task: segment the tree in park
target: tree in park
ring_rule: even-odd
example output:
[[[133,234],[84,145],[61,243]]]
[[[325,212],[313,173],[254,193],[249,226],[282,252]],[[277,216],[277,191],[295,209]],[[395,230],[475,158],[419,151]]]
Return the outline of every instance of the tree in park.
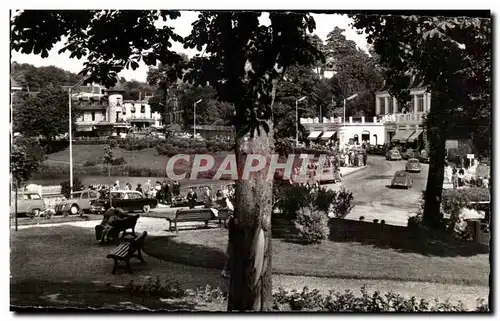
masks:
[[[10,160],[10,171],[13,182],[13,186],[15,189],[15,204],[16,226],[17,231],[17,192],[24,182],[30,179],[32,174],[37,170],[44,158],[43,150],[39,147],[37,143],[32,140],[31,139],[20,136],[13,138],[13,143],[11,147]]]
[[[308,41],[307,32],[312,32],[315,27],[314,19],[308,13],[269,12],[270,26],[259,24],[260,12],[202,12],[194,23],[192,33],[184,41],[186,47],[204,49],[204,55],[198,55],[191,59],[186,69],[181,56],[171,50],[171,42],[184,40],[168,26],[158,29],[154,23],[160,19],[176,19],[180,14],[175,11],[24,11],[14,18],[11,36],[12,49],[28,53],[35,53],[46,57],[50,48],[64,36],[68,39],[62,51],[70,51],[72,57],[87,57],[82,73],[88,74],[92,80],[108,85],[114,85],[117,73],[124,68],[137,68],[139,59],[151,67],[159,62],[175,67],[169,77],[177,76],[197,85],[209,84],[216,89],[218,99],[232,104],[236,110],[232,120],[236,130],[236,151],[238,166],[244,166],[245,155],[253,154],[270,155],[273,150],[273,134],[272,109],[277,83],[289,66],[310,64],[321,57],[320,52]],[[263,172],[247,180],[242,180],[237,183],[235,214],[237,218],[234,265],[232,271],[228,303],[228,310],[272,310],[271,265],[271,229],[272,183]]]
[[[25,96],[23,100],[13,104],[13,127],[14,132],[18,132],[28,137],[35,137],[42,136],[46,141],[51,141],[57,136],[68,132],[69,125],[68,102],[68,94],[60,87],[48,86],[35,95],[31,95]],[[74,123],[78,115],[75,110],[72,115]]]
[[[386,68],[386,78],[390,93],[397,98],[401,106],[409,101],[408,76],[417,77],[423,81],[432,95],[432,106],[427,118],[426,130],[429,139],[431,160],[425,195],[425,204],[423,218],[426,225],[433,227],[440,225],[440,202],[444,175],[445,141],[456,128],[458,115],[490,114],[491,106],[491,18],[406,16],[353,15],[354,27],[364,30],[368,35],[368,42],[379,56],[381,64]]]

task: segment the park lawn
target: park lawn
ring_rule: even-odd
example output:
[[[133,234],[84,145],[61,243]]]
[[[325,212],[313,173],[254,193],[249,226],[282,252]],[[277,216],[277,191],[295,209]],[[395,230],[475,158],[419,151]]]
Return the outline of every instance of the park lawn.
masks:
[[[273,273],[351,279],[373,279],[403,281],[416,281],[464,285],[488,285],[490,269],[488,253],[483,249],[478,251],[459,249],[454,245],[454,249],[444,249],[445,245],[433,240],[415,239],[407,242],[420,242],[425,245],[422,251],[417,251],[407,244],[393,244],[386,246],[368,241],[351,241],[347,240],[337,241],[326,240],[322,244],[312,245],[305,245],[282,238],[274,238],[272,243],[273,253],[272,261]],[[221,269],[225,261],[224,251],[227,244],[227,230],[199,230],[195,231],[181,230],[176,237],[151,237],[155,240],[148,243],[145,252],[158,258],[183,264]]]
[[[214,288],[220,284],[220,271],[211,270],[189,267],[182,266],[148,257],[144,257],[147,263],[143,264],[136,260],[130,261],[134,274],[126,274],[119,269],[115,275],[111,274],[113,262],[105,256],[117,245],[97,246],[93,229],[62,225],[53,227],[34,227],[11,231],[10,247],[11,295],[11,306],[15,309],[21,307],[40,306],[86,308],[125,309],[156,309],[200,311],[220,311],[226,309],[225,302],[203,302],[192,296],[176,297],[152,297],[130,292],[127,288],[132,280],[136,286],[147,284],[148,278],[159,278],[162,282],[179,283],[184,290],[202,288],[209,284]]]
[[[115,158],[123,157],[125,161],[125,165],[140,168],[150,168],[164,171],[168,161],[168,156],[162,155],[156,155],[156,148],[148,148],[140,150],[135,150],[131,151],[119,148],[114,148],[113,153]],[[98,162],[104,155],[104,147],[107,145],[73,145],[73,163],[82,165],[88,162]],[[50,164],[56,162],[61,162],[65,163],[69,162],[69,149],[64,150],[48,155],[46,163]],[[185,172],[189,167],[187,163],[181,160],[175,163],[175,172]],[[215,159],[214,168],[217,169],[224,159],[226,153],[222,152],[214,156]]]

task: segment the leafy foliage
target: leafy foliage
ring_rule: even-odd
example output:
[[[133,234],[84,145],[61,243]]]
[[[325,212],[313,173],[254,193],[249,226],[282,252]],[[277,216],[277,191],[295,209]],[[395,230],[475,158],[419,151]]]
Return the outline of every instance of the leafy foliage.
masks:
[[[324,240],[328,238],[330,230],[328,226],[328,218],[324,212],[316,210],[309,206],[300,208],[296,215],[294,222],[295,227],[301,240],[307,244],[311,244],[320,243]]]
[[[274,296],[274,309],[281,311],[302,311],[345,312],[462,312],[467,311],[462,302],[455,304],[448,301],[442,302],[436,299],[433,304],[423,299],[419,300],[414,297],[408,299],[394,292],[390,292],[383,294],[377,291],[370,294],[367,290],[365,285],[361,289],[361,295],[357,296],[348,289],[344,293],[338,292],[330,291],[328,295],[322,295],[317,289],[311,290],[306,287],[300,292],[296,290],[289,292],[281,288],[278,291]],[[488,303],[483,299],[477,299],[475,312],[485,312],[489,311]]]
[[[25,89],[32,92],[36,92],[51,86],[58,88],[59,87],[67,85],[72,85],[78,82],[81,77],[71,72],[67,71],[55,66],[50,66],[36,67],[30,64],[13,62],[11,65],[11,77]]]
[[[13,120],[14,132],[18,132],[27,137],[36,137],[40,136],[49,141],[53,140],[56,136],[64,134],[68,132],[69,124],[68,101],[68,94],[60,88],[50,86],[43,89],[36,95],[27,97],[24,101],[17,104],[13,104]],[[77,115],[76,110],[73,110],[73,122],[75,122]]]
[[[70,197],[71,188],[70,187],[70,181],[68,180],[66,180],[60,183],[61,189],[61,194],[65,196],[65,197],[69,199]],[[78,177],[74,177],[73,180],[73,192],[80,191],[84,189],[84,186],[81,181]]]

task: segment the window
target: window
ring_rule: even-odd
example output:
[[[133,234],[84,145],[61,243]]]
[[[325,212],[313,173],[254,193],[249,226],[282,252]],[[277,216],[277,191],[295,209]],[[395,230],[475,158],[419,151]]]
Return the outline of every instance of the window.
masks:
[[[89,197],[89,196],[88,192],[84,192],[84,194],[83,192],[81,198],[84,199],[88,199]]]
[[[126,194],[128,194],[128,199],[138,199],[142,197],[137,193],[131,192]]]
[[[37,194],[31,194],[29,195],[31,200],[39,200],[42,198]]]
[[[381,97],[379,98],[380,110],[380,114],[385,114],[385,97]]]
[[[117,192],[112,192],[111,194],[111,198],[114,199],[124,199],[124,195],[125,196],[123,193]]]
[[[95,121],[95,112],[91,112],[91,115],[92,121]]]
[[[417,98],[417,112],[424,112],[424,94],[421,94],[416,96]]]
[[[77,193],[73,193],[71,194],[71,198],[80,198],[81,193],[79,192]]]
[[[116,103],[117,106],[120,107],[122,106],[122,103],[121,98],[117,98]]]
[[[116,121],[119,121],[120,116],[121,112],[119,111],[117,112],[116,113]]]
[[[394,112],[394,101],[392,97],[388,97],[388,112],[386,113],[391,114],[395,113]]]
[[[141,111],[139,112],[144,113],[145,113],[145,105],[141,105]]]

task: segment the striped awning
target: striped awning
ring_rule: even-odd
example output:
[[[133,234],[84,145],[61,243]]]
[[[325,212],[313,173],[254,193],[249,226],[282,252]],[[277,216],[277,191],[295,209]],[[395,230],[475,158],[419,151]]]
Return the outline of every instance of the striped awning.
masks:
[[[419,136],[423,133],[423,130],[420,129],[416,130],[410,137],[409,135],[408,142],[413,142],[417,140],[418,140]]]
[[[310,139],[316,139],[321,135],[322,131],[312,131],[307,138]]]
[[[325,131],[321,137],[319,138],[327,140],[334,136],[336,132],[337,131]]]
[[[397,130],[395,135],[392,139],[391,141],[394,142],[399,142],[403,143],[407,141],[408,139],[414,132],[413,130]]]

